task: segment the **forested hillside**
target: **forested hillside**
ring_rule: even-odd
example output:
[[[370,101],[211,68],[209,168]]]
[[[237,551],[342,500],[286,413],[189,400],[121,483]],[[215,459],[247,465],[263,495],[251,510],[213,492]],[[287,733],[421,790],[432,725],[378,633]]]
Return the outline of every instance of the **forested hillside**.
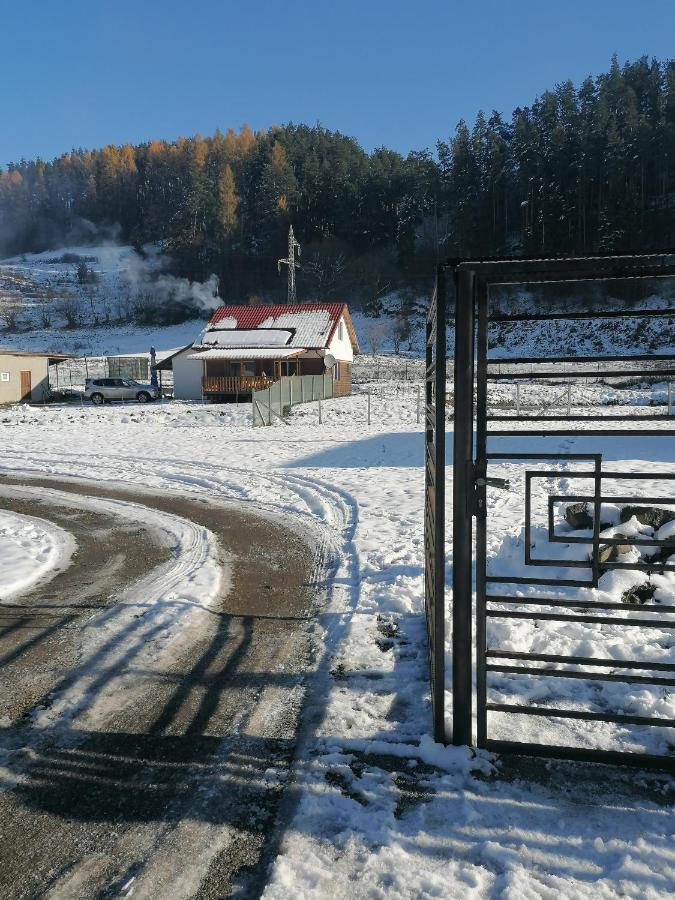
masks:
[[[157,241],[173,256],[175,273],[200,280],[217,273],[221,295],[233,301],[284,296],[285,280],[277,275],[276,260],[285,253],[288,224],[292,222],[304,250],[298,288],[300,298],[342,296],[375,310],[382,297],[395,289],[412,296],[425,290],[437,255],[531,254],[597,250],[663,248],[673,246],[675,201],[675,60],[662,63],[644,58],[621,66],[614,58],[609,72],[576,87],[569,81],[545,93],[530,106],[516,109],[508,122],[499,113],[479,114],[472,126],[460,121],[451,139],[404,157],[383,147],[367,154],[354,139],[322,128],[291,124],[255,134],[249,129],[139,145],[107,146],[98,151],[74,150],[51,162],[22,160],[0,171],[0,257],[108,236],[140,246]]]

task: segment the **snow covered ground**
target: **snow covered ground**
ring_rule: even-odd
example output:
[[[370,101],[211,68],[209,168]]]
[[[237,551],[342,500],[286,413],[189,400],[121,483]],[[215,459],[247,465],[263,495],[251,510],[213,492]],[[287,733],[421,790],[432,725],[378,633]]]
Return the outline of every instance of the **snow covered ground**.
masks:
[[[483,754],[435,745],[431,739],[423,605],[423,440],[415,385],[373,387],[370,427],[364,394],[322,403],[322,426],[315,403],[295,409],[289,425],[252,429],[249,406],[170,403],[147,406],[10,408],[0,416],[1,472],[75,477],[214,496],[284,516],[325,546],[334,569],[315,631],[325,650],[312,681],[292,796],[297,802],[265,895],[270,898],[433,897],[665,897],[675,890],[675,821],[668,780],[534,762],[526,772],[515,775]],[[615,625],[581,626],[570,622],[537,628],[532,622],[494,620],[492,637],[511,649],[536,649],[552,640],[564,652],[607,653],[619,660],[640,652],[648,659],[675,662],[675,642],[667,629],[628,629]],[[654,481],[620,487],[661,496],[669,487],[655,473],[675,471],[675,442],[670,438],[601,438],[580,435],[529,440],[532,452],[596,452],[600,446],[612,469],[628,473],[651,469]],[[504,462],[493,473],[511,478],[510,492],[490,490],[490,553],[493,566],[519,568],[523,549],[522,466]],[[674,717],[673,694],[666,689],[572,681],[562,687],[564,701],[575,708],[603,708],[617,704],[632,712]],[[673,752],[675,733],[666,730],[655,746],[644,730],[601,726],[596,730],[563,728],[555,739]],[[559,475],[538,487],[534,529],[545,523],[544,493],[585,491],[589,486],[571,477],[579,466],[562,463]],[[495,683],[502,697],[544,704],[553,685],[504,679]],[[615,596],[636,579],[626,572],[609,572],[595,594]],[[547,739],[552,720],[518,722],[519,738]],[[659,601],[675,603],[674,577],[658,576]],[[523,450],[514,437],[493,440],[493,450]],[[447,702],[452,705],[452,683],[447,678]],[[449,578],[453,551],[447,544]]]
[[[67,567],[76,546],[68,533],[51,523],[31,517],[0,510],[0,603],[5,599],[13,598],[33,587],[38,582],[44,582]]]

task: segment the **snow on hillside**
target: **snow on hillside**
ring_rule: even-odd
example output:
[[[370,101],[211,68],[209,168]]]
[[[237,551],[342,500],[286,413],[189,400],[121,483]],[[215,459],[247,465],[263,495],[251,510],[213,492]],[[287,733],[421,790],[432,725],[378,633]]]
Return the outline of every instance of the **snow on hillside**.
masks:
[[[214,297],[217,280],[211,279],[204,284],[193,283],[163,273],[165,261],[153,246],[146,247],[142,256],[133,247],[112,245],[78,246],[14,257],[0,262],[0,328],[0,346],[15,349],[63,352],[89,356],[148,351],[150,346],[165,347],[183,346],[197,338],[211,310],[219,301]],[[141,317],[159,296],[203,309],[203,317],[169,326],[145,326],[131,323],[132,319]]]
[[[151,346],[167,350],[182,347],[195,341],[204,327],[203,320],[191,320],[178,325],[145,327],[130,325],[87,327],[74,330],[48,329],[37,328],[30,331],[10,334],[0,331],[0,346],[4,349],[62,352],[84,357],[107,356],[121,354],[148,354]]]

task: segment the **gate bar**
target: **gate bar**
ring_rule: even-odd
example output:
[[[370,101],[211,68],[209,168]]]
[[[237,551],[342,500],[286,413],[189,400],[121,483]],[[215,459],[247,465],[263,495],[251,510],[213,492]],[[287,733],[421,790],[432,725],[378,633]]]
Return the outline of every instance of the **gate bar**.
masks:
[[[454,745],[470,745],[472,741],[472,610],[473,500],[474,477],[473,462],[473,428],[474,330],[475,312],[474,308],[475,276],[472,271],[463,271],[455,275],[456,291],[454,383],[453,496],[453,595],[452,610],[453,632],[452,644],[453,662],[453,718],[452,740]]]

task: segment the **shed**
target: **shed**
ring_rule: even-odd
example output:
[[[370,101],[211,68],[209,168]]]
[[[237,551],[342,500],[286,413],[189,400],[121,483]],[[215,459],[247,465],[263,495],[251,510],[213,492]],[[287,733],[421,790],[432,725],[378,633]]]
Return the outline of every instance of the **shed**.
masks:
[[[66,360],[74,358],[70,355],[54,353],[5,350],[0,350],[0,404],[23,402],[45,402],[50,394],[49,365],[56,365]]]
[[[173,390],[175,398],[186,400],[198,400],[202,398],[202,369],[189,360],[190,354],[194,352],[192,343],[164,355],[153,368],[159,375],[161,385],[163,372],[173,372]]]

